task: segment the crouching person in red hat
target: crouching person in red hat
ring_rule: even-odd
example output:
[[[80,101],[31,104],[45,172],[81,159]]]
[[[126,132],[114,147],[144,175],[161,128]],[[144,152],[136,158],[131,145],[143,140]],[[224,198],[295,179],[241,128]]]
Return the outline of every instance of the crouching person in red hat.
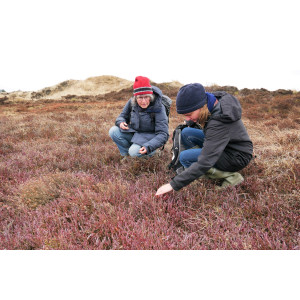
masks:
[[[123,110],[116,120],[115,125],[109,131],[109,135],[116,144],[120,152],[121,156],[129,156],[134,157],[151,156],[155,154],[155,150],[163,146],[167,141],[169,136],[168,125],[168,119],[165,108],[162,103],[162,92],[159,88],[150,85],[150,81],[147,77],[137,76],[133,86],[133,97],[129,99]]]
[[[161,195],[173,190],[177,191],[186,186],[193,181],[199,178],[222,179],[223,181],[221,187],[233,186],[242,182],[243,178],[241,174],[237,172],[247,166],[252,159],[253,145],[241,119],[242,111],[239,101],[233,96],[225,92],[206,93],[204,87],[199,83],[184,85],[178,92],[176,100],[176,107],[177,113],[184,115],[187,121],[205,123],[204,130],[188,127],[183,129],[182,134],[182,141],[186,150],[182,151],[179,157],[180,161],[183,166],[183,171],[172,179],[171,182],[159,188],[156,195]],[[198,120],[204,116],[204,120]]]

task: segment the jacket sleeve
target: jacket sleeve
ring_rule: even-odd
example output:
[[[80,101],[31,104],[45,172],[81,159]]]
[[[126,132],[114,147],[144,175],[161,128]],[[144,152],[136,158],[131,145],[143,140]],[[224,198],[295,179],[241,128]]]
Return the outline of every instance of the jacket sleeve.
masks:
[[[213,121],[206,130],[205,135],[205,139],[203,147],[201,153],[198,158],[198,161],[194,163],[187,169],[178,175],[174,177],[170,183],[172,187],[175,191],[179,190],[190,183],[206,173],[209,169],[215,165],[228,143],[230,138],[229,137],[228,129],[219,121]]]
[[[163,146],[167,141],[169,137],[168,120],[164,107],[162,107],[161,111],[157,113],[155,113],[155,137],[153,138],[143,145],[147,150],[147,154],[152,152],[158,148]]]
[[[128,124],[129,124],[131,112],[131,98],[126,104],[121,113],[117,118],[115,122],[115,125],[119,127],[120,125],[120,123],[125,122]]]

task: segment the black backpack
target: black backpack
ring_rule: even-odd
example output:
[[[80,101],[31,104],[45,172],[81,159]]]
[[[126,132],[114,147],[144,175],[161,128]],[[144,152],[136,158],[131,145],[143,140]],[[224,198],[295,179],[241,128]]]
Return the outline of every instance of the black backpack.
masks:
[[[168,117],[168,123],[169,121],[170,109],[172,102],[172,101],[168,96],[164,95],[162,95],[162,103],[165,108],[167,117]]]
[[[202,127],[197,123],[191,121],[187,121],[186,123],[178,125],[173,132],[173,136],[172,139],[173,145],[171,150],[172,154],[172,160],[168,166],[168,169],[171,170],[171,169],[177,173],[178,173],[179,169],[183,167],[179,160],[179,155],[185,148],[181,140],[181,133],[184,128],[189,127],[190,127],[203,130],[202,129]]]
[[[172,101],[168,96],[164,95],[162,95],[162,103],[165,109],[167,117],[168,117],[168,124],[169,122],[170,109],[172,102]],[[151,114],[151,118],[154,122],[155,118],[155,113],[151,113],[150,116]]]

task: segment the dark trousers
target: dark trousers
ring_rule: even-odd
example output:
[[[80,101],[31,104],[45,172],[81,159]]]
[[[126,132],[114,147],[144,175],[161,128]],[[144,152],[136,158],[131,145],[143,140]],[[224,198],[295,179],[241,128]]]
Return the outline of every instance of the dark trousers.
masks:
[[[240,170],[247,166],[251,160],[253,155],[229,149],[227,152],[226,148],[217,162],[214,167],[223,171],[231,172],[235,172]]]

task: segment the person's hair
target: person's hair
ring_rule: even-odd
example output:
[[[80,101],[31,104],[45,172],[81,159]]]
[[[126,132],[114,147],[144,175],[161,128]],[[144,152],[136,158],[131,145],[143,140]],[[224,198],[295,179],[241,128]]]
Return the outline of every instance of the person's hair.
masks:
[[[133,96],[135,97],[135,101],[137,101],[137,97],[140,96],[149,96],[150,98],[150,102],[153,102],[155,98],[154,95],[155,94],[145,94],[141,95]]]
[[[201,108],[200,112],[198,122],[203,128],[205,124],[205,123],[210,115],[210,113],[208,109],[207,104],[206,104]]]

